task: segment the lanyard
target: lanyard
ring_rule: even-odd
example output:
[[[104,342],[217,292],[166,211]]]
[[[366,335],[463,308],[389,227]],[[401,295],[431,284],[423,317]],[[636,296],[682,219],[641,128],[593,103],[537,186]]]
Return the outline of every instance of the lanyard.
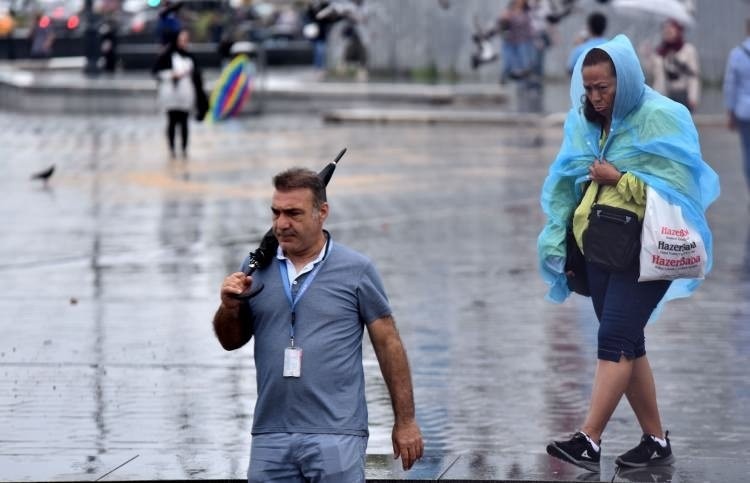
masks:
[[[296,319],[296,306],[298,302],[309,287],[326,260],[332,248],[332,243],[329,237],[326,252],[322,260],[318,262],[314,269],[311,271],[298,291],[295,297],[292,296],[291,287],[287,270],[286,263],[279,263],[279,269],[282,279],[285,293],[290,305],[291,311],[290,336],[291,346],[294,347],[294,334]]]

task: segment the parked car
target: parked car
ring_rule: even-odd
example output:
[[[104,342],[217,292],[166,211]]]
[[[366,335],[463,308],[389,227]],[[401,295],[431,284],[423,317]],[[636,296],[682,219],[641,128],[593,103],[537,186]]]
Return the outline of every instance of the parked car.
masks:
[[[81,16],[83,5],[82,0],[74,0],[64,1],[54,0],[50,1],[41,2],[37,5],[40,15],[37,21],[40,28],[51,28],[57,38],[74,36],[82,34]]]

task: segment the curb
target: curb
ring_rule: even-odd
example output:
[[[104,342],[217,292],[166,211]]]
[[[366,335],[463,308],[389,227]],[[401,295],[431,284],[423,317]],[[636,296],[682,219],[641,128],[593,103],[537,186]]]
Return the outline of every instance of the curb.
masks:
[[[330,123],[412,123],[435,124],[477,124],[509,126],[513,125],[531,127],[546,123],[547,116],[529,113],[498,112],[438,109],[428,110],[373,108],[355,108],[353,109],[338,109],[327,111],[322,114],[323,120]]]
[[[334,109],[323,112],[322,117],[325,122],[334,123],[391,123],[396,124],[405,123],[418,124],[464,124],[529,127],[545,128],[562,126],[567,115],[566,111],[547,114],[500,111],[490,111],[447,109],[425,109],[369,108]],[[721,114],[695,114],[693,118],[696,126],[711,127],[724,126],[727,118]]]

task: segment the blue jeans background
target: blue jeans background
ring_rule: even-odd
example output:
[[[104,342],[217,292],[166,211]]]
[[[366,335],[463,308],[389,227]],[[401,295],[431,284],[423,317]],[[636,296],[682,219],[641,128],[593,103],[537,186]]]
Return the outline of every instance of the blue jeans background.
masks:
[[[533,41],[517,43],[507,42],[503,41],[501,46],[502,60],[501,81],[503,82],[510,78],[519,79],[527,76],[534,71],[536,64],[536,50]]]
[[[326,50],[327,45],[325,40],[316,40],[313,44],[313,66],[319,69],[324,69],[327,67]]]
[[[743,159],[743,166],[747,184],[750,190],[750,120],[741,120],[737,119],[737,129],[740,136]]]

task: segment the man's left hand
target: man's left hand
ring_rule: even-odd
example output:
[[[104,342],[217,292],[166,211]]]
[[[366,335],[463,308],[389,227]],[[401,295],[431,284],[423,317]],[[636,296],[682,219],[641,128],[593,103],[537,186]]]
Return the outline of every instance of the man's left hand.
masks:
[[[421,432],[415,420],[409,422],[403,423],[398,422],[394,424],[392,435],[392,439],[394,454],[394,459],[401,457],[403,469],[408,470],[412,467],[415,462],[423,456],[424,444],[422,438]]]

